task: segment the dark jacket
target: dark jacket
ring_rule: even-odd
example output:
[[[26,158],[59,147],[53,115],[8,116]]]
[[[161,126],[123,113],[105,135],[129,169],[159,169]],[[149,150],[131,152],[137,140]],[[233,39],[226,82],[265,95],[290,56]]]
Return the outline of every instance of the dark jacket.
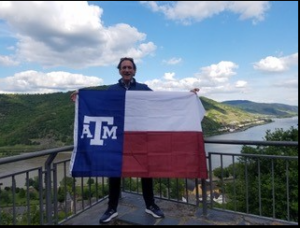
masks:
[[[112,85],[108,87],[108,90],[143,90],[152,91],[152,89],[151,89],[145,84],[136,82],[136,81],[133,77],[128,88],[126,88],[125,84],[124,84],[122,79],[120,79],[119,78],[118,83]]]

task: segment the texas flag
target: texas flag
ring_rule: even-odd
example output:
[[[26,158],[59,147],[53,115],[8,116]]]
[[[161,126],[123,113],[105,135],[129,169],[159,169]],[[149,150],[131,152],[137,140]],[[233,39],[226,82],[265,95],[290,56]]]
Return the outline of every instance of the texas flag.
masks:
[[[74,147],[70,164],[70,172],[73,177],[93,177],[97,176],[110,177],[142,177],[165,178],[207,178],[207,166],[201,122],[206,112],[198,96],[191,92],[141,91],[87,90],[79,90],[76,100],[75,109],[74,134]]]

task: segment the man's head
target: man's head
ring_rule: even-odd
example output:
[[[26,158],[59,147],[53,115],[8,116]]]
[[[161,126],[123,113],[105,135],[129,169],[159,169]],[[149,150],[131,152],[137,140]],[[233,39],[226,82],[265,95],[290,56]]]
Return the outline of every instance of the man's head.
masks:
[[[134,62],[133,58],[124,57],[126,58],[121,58],[119,63],[117,67],[119,69],[119,73],[124,81],[124,83],[126,83],[130,82],[133,77],[135,76],[136,70],[136,66]]]

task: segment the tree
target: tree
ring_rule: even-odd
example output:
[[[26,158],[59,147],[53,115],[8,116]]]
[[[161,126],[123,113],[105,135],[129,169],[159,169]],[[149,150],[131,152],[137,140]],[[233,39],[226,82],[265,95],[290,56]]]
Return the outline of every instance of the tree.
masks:
[[[232,164],[229,168],[230,172],[235,171],[234,178],[234,182],[228,183],[226,188],[227,196],[233,200],[226,205],[227,209],[232,209],[236,208],[237,211],[260,215],[269,217],[273,217],[273,207],[275,207],[275,218],[286,220],[289,216],[290,220],[298,222],[298,160],[272,159],[268,158],[246,157],[242,157],[233,169]],[[244,154],[255,154],[289,156],[298,156],[298,146],[257,146],[256,148],[248,146],[243,146],[241,153]],[[298,129],[292,127],[288,130],[284,131],[281,129],[276,129],[273,133],[267,130],[265,138],[268,141],[298,141]],[[259,203],[259,199],[261,199],[261,206]],[[272,205],[274,201],[276,205]],[[245,193],[247,192],[247,199]],[[289,209],[289,215],[287,214]]]
[[[89,185],[89,186],[94,184],[95,182],[96,181],[92,178],[89,178],[87,181],[87,185]]]
[[[28,186],[30,186],[35,187],[33,188],[37,190],[35,191],[39,191],[40,186],[38,176],[35,176],[34,179],[30,178],[25,180],[25,186],[27,186],[27,182],[28,182]]]
[[[215,168],[213,171],[214,176],[219,178],[220,179],[228,178],[229,176],[229,168],[223,168],[223,170],[220,166],[219,168]]]
[[[0,195],[0,203],[3,204],[7,204],[12,202],[11,195],[8,191],[5,191],[1,190]]]
[[[153,186],[154,184],[154,192],[155,194],[162,193],[163,196],[172,199],[181,199],[184,194],[185,186],[184,179],[172,178],[163,178],[157,179],[157,177],[154,181]],[[169,188],[169,192],[168,190]]]
[[[75,185],[76,181],[76,179],[75,178],[66,176],[67,177],[62,178],[62,180],[60,182],[60,187],[64,189],[66,188],[68,192],[71,192],[69,193],[73,192],[73,189]],[[66,192],[65,193],[66,195]]]

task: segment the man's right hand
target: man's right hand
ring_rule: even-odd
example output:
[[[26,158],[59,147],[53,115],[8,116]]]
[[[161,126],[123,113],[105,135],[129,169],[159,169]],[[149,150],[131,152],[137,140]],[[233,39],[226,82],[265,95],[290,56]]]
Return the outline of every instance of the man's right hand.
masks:
[[[78,95],[78,90],[74,91],[70,96],[71,99],[74,103],[76,101],[77,93]]]
[[[197,94],[197,92],[201,91],[200,90],[199,88],[195,88],[191,90],[189,91],[194,93]]]

